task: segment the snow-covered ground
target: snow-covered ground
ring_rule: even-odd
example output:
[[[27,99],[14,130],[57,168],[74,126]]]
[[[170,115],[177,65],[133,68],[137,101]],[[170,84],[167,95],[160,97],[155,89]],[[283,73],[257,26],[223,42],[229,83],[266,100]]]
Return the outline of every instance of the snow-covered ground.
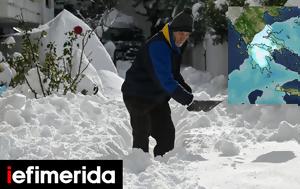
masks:
[[[300,165],[300,126],[299,107],[291,105],[273,106],[259,106],[255,105],[235,106],[229,106],[224,102],[208,113],[200,112],[189,112],[182,106],[171,99],[172,114],[176,129],[176,140],[175,149],[163,157],[153,158],[153,153],[146,154],[139,150],[132,150],[131,146],[132,140],[129,116],[122,101],[120,89],[123,79],[111,71],[104,71],[100,74],[103,84],[104,94],[99,96],[89,96],[69,94],[65,96],[50,96],[45,98],[33,99],[17,93],[11,89],[0,98],[0,159],[122,159],[124,164],[124,188],[171,188],[232,189],[237,188],[250,189],[280,189],[284,188],[295,189],[300,188],[300,176],[298,172]],[[213,98],[222,99],[226,98],[227,79],[223,76],[212,78],[210,74],[197,71],[190,67],[182,69],[183,75],[194,90],[195,97],[200,99]],[[118,62],[120,72],[125,74],[126,62]],[[151,137],[150,144],[150,150],[154,148],[155,142]]]
[[[100,63],[96,66],[96,75],[101,82],[101,89],[96,96],[83,95],[70,93],[65,96],[54,95],[38,99],[34,99],[29,95],[20,94],[18,89],[10,89],[0,96],[0,159],[123,159],[124,189],[167,189],[171,188],[182,189],[300,189],[300,175],[298,170],[300,166],[300,108],[296,105],[267,106],[261,105],[248,105],[230,106],[226,104],[227,94],[227,78],[222,75],[215,77],[208,73],[198,71],[190,67],[182,68],[183,76],[193,89],[196,99],[225,99],[225,101],[208,113],[200,112],[188,112],[185,107],[171,100],[172,118],[176,128],[176,139],[175,148],[163,157],[154,158],[152,151],[155,145],[155,140],[150,138],[150,155],[131,147],[132,143],[131,130],[128,113],[123,103],[120,88],[130,63],[122,61],[117,61],[118,76],[113,69],[104,69]],[[106,51],[101,50],[105,57],[109,57]],[[99,49],[104,49],[99,42]],[[95,58],[100,62],[102,58]],[[70,28],[75,27],[70,23]]]

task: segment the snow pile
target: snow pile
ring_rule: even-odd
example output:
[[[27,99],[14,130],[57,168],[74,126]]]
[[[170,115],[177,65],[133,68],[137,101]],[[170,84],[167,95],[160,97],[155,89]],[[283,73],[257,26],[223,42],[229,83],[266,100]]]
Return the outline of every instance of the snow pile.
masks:
[[[72,71],[73,79],[81,70],[86,69],[83,73],[84,77],[77,86],[77,92],[90,95],[98,93],[101,95],[103,88],[101,79],[98,74],[103,70],[107,70],[117,74],[116,69],[109,55],[100,41],[94,33],[87,42],[83,54],[82,52],[81,35],[74,43],[73,48]],[[42,31],[46,31],[47,35],[41,40],[43,45],[40,50],[40,61],[44,60],[46,49],[46,45],[50,42],[54,42],[56,46],[57,57],[61,56],[63,52],[63,46],[67,39],[66,32],[73,31],[75,26],[81,26],[84,32],[92,29],[78,18],[73,15],[68,11],[64,10],[55,18],[46,24],[34,29],[31,34],[33,38],[37,38],[41,35]],[[42,90],[36,68],[29,71],[29,75],[27,78],[33,90],[35,90],[38,94],[42,94]],[[11,70],[5,68],[4,72],[0,73],[0,81],[9,84],[13,74]],[[29,88],[25,83],[23,86],[18,87],[19,91],[28,96],[34,97]],[[15,53],[13,57],[22,56],[20,53]],[[48,89],[48,83],[44,83],[44,89]],[[44,80],[45,76],[41,73],[41,80]],[[81,68],[80,65],[80,61],[82,60]],[[3,64],[4,68],[5,64]]]
[[[17,127],[24,124],[25,123],[25,119],[20,115],[21,111],[19,110],[25,105],[25,101],[26,97],[24,95],[18,94],[8,96],[4,101],[1,101],[0,108],[1,106],[1,110],[0,110],[2,119],[0,120],[3,120],[14,127]]]
[[[196,97],[200,94],[199,93],[205,96],[204,92],[208,95],[207,98],[213,97],[219,94],[220,95],[226,95],[227,82],[227,78],[223,75],[218,75],[220,76],[213,77],[213,75],[208,72],[202,72],[195,69],[191,67],[186,67],[181,70],[182,76],[187,79],[185,79],[187,83],[189,83],[193,90],[193,94],[194,92]]]
[[[238,117],[237,121],[243,121],[243,125],[247,125],[247,124],[251,125],[252,128],[261,129],[278,129],[280,125],[281,122],[287,120],[290,124],[294,125],[298,123],[300,123],[300,117],[298,116],[300,112],[299,106],[295,105],[280,105],[276,106],[266,105],[242,105],[238,106],[228,106],[227,109],[227,114],[233,118],[237,118]]]
[[[11,46],[16,44],[16,42],[14,38],[15,37],[10,36],[6,38],[1,44],[8,45],[6,46]]]
[[[8,64],[5,62],[1,63],[0,64],[0,84],[3,84],[8,85],[10,83],[13,76],[13,72],[10,68]]]
[[[20,94],[13,94],[8,96],[7,96],[5,100],[1,101],[1,109],[4,108],[9,105],[10,106],[16,109],[22,109],[24,106],[26,101],[26,97],[24,95]]]
[[[63,51],[63,45],[67,39],[66,32],[73,31],[74,26],[81,26],[84,32],[92,29],[88,25],[78,18],[71,13],[66,10],[64,10],[52,20],[45,24],[37,28],[32,31],[33,37],[39,37],[42,31],[46,31],[48,33],[46,37],[41,41],[45,44],[44,49],[46,45],[50,42],[54,42],[57,46],[57,50],[58,56],[62,55]],[[92,60],[91,63],[97,71],[102,70],[107,70],[117,73],[116,69],[109,55],[100,41],[96,35],[92,35],[87,44],[84,51],[85,56]],[[80,38],[74,43],[74,49],[79,42],[81,49],[81,41],[82,37],[78,37]],[[45,51],[40,51],[43,52]]]
[[[147,153],[145,153],[140,149],[133,149],[132,152],[123,159],[124,163],[124,168],[135,174],[137,174],[143,172],[148,166],[152,164],[151,155]]]
[[[116,49],[116,48],[115,44],[111,41],[109,41],[105,43],[104,46],[106,50],[109,54],[112,60],[114,57],[114,53]]]
[[[103,88],[101,79],[99,76],[98,72],[102,71],[100,69],[97,73],[97,71],[90,63],[86,56],[82,52],[80,49],[78,49],[74,51],[72,63],[72,71],[71,75],[74,77],[78,74],[81,55],[82,54],[82,62],[81,69],[82,71],[85,67],[87,69],[82,73],[86,76],[78,83],[77,87],[77,91],[82,91],[84,90],[88,92],[86,94],[92,95],[97,93],[97,90],[100,90],[101,93]]]
[[[120,90],[121,92],[121,85],[122,85],[124,81],[121,77],[114,73],[106,70],[102,70],[101,72],[100,70],[100,76],[103,83],[103,87],[104,95],[110,98],[114,98],[122,96],[121,95]]]
[[[96,159],[100,158],[107,159],[119,159],[128,153],[131,141],[130,134],[130,128],[125,111],[119,111],[122,103],[107,101],[106,99],[94,96],[75,95],[70,93],[65,96],[58,96],[54,95],[39,99],[29,99],[22,95],[17,94],[6,96],[0,99],[0,117],[1,123],[0,128],[0,145],[1,157],[5,159]]]
[[[300,125],[298,125],[298,124],[294,126],[287,122],[288,121],[283,121],[281,122],[280,122],[278,131],[272,135],[272,136],[268,139],[272,141],[276,141],[280,142],[293,140],[293,139],[299,142],[300,144]]]
[[[125,78],[126,74],[126,71],[130,68],[132,63],[128,61],[125,61],[119,60],[116,62],[116,66],[118,69],[118,75],[123,78]]]
[[[300,177],[296,173],[299,166],[300,150],[299,146],[300,126],[299,107],[290,105],[274,106],[252,105],[228,106],[226,100],[209,112],[188,112],[185,107],[171,100],[172,117],[176,130],[176,139],[174,149],[162,157],[153,158],[154,139],[150,137],[149,153],[145,153],[138,149],[132,149],[131,128],[127,111],[121,98],[120,88],[123,80],[113,72],[102,70],[100,75],[106,97],[77,95],[69,93],[65,96],[52,95],[42,99],[31,99],[12,90],[7,91],[0,100],[0,159],[122,159],[124,166],[123,172],[124,178],[124,188],[180,188],[195,189],[222,188],[226,189],[239,188],[247,189],[254,188],[260,189],[265,188],[280,189],[286,187],[293,189],[298,189]],[[209,74],[197,71],[191,68],[184,68],[183,73],[189,83],[195,91],[195,96],[201,98],[219,98],[226,99],[226,80],[223,76],[213,77]],[[274,178],[278,182],[273,182]]]
[[[240,149],[239,146],[238,146],[234,143],[230,141],[225,140],[221,140],[216,143],[215,148],[220,151],[221,151],[223,156],[234,156],[239,154],[240,153]]]
[[[0,50],[0,85],[8,85],[10,82],[13,76],[13,71],[12,71],[7,63],[6,61],[5,63],[5,58]],[[0,96],[1,94],[3,92],[0,92]]]

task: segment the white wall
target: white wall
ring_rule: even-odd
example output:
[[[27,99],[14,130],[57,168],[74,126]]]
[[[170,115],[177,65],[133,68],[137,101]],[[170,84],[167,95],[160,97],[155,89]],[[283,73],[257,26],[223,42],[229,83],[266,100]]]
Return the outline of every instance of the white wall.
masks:
[[[49,0],[52,7],[51,9],[46,8],[46,3],[45,5],[46,0],[0,0],[0,14],[1,22],[15,22],[17,21],[16,16],[21,14],[21,9],[26,22],[34,23],[37,24],[41,24],[53,18],[54,16],[54,0]]]
[[[222,75],[220,74],[227,76],[228,74],[228,44],[226,41],[224,44],[218,45],[213,45],[213,40],[209,37],[207,37],[204,41],[193,48],[192,59],[192,66],[197,69],[210,72],[213,76]],[[205,56],[205,45],[206,47],[206,59]],[[205,68],[205,62],[206,64],[206,71]]]
[[[54,18],[54,8],[55,4],[54,0],[49,0],[49,7],[46,6],[46,0],[41,0],[44,2],[42,3],[41,3],[42,17],[41,23],[43,24],[49,21]]]
[[[220,45],[214,46],[212,41],[210,38],[208,42],[207,53],[207,71],[213,74],[214,76],[222,74],[226,76],[228,75],[228,44],[226,41],[224,44]]]
[[[196,69],[205,71],[205,51],[203,47],[203,42],[201,42],[201,43],[193,47],[192,52],[191,58],[192,56],[191,63],[192,67],[196,68]]]

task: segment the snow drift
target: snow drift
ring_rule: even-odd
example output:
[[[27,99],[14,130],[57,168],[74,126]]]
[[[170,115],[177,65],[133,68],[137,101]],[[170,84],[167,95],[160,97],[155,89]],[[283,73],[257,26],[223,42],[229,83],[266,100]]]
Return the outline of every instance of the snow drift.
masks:
[[[200,112],[188,112],[185,107],[171,100],[172,117],[176,130],[175,148],[163,157],[153,158],[152,151],[155,145],[155,140],[150,137],[150,154],[145,154],[141,150],[131,149],[132,139],[128,113],[122,101],[120,89],[123,80],[112,72],[102,69],[101,74],[104,90],[104,95],[110,97],[76,95],[69,92],[66,96],[53,95],[39,99],[31,99],[12,90],[7,91],[0,100],[0,159],[122,159],[124,167],[124,188],[184,188],[191,189],[198,188],[202,189],[221,188],[228,189],[249,188],[263,189],[267,188],[278,189],[285,188],[298,189],[300,185],[300,178],[296,168],[300,166],[299,161],[300,152],[299,147],[300,126],[299,107],[291,105],[273,106],[254,105],[236,106],[228,106],[225,101],[208,113]],[[200,72],[189,67],[183,69],[182,73],[194,90],[197,98],[226,98],[226,80],[223,76],[213,77],[209,74]],[[277,178],[277,182],[270,181]],[[273,164],[280,161],[278,165]]]
[[[100,96],[103,91],[102,81],[100,77],[101,71],[105,70],[112,73],[116,75],[117,73],[116,69],[109,55],[97,36],[93,33],[86,46],[82,58],[82,68],[89,64],[87,68],[84,72],[85,77],[81,80],[77,87],[77,91],[80,92],[86,91],[85,94],[94,94],[98,89]],[[65,33],[73,30],[75,26],[81,26],[84,32],[92,29],[81,20],[73,15],[69,11],[64,10],[55,18],[46,24],[32,30],[31,34],[31,38],[34,39],[38,38],[44,30],[47,34],[42,40],[42,45],[40,48],[40,58],[41,64],[45,57],[45,52],[47,52],[47,44],[51,42],[56,44],[57,51],[57,56],[61,56],[63,52],[63,44],[67,41],[67,37]],[[78,72],[79,64],[81,57],[82,48],[81,43],[82,37],[79,35],[77,41],[75,41],[73,46],[72,75],[75,76]],[[38,81],[38,76],[35,69],[31,69],[29,73],[28,79],[34,90],[40,94],[42,94],[42,90]],[[12,70],[11,71],[5,62],[2,67],[5,71],[0,73],[0,81],[8,85],[13,75]],[[28,85],[24,85],[17,88],[23,93],[28,96],[30,94]],[[23,56],[19,54],[21,53],[17,53],[18,56]],[[77,42],[80,45],[77,48]],[[1,58],[2,60],[2,53]]]
[[[52,20],[45,24],[40,26],[32,31],[32,34],[38,37],[42,31],[46,31],[48,34],[43,40],[43,44],[47,44],[54,41],[57,47],[58,56],[62,55],[63,51],[63,45],[67,38],[65,33],[73,30],[75,26],[81,26],[84,32],[92,29],[88,25],[68,11],[64,10],[59,14]],[[95,34],[90,38],[84,51],[85,56],[92,59],[91,63],[97,71],[102,70],[108,70],[117,73],[116,69],[109,55],[105,49],[103,45]],[[80,42],[82,38],[80,36],[77,42],[81,44]],[[75,42],[74,47],[77,46]],[[43,58],[43,53],[42,56]]]

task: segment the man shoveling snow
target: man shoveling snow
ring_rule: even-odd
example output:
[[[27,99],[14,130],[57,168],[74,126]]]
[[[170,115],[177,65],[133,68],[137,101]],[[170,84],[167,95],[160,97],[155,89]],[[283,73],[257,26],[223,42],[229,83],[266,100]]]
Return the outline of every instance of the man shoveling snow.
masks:
[[[140,148],[145,152],[149,152],[149,136],[151,136],[156,140],[157,144],[154,149],[154,156],[163,155],[174,148],[175,130],[171,117],[171,112],[168,101],[172,98],[183,105],[188,105],[188,110],[191,111],[197,110],[199,101],[193,100],[192,88],[185,82],[180,72],[180,67],[181,53],[179,48],[184,44],[193,30],[193,18],[191,9],[186,9],[176,15],[171,23],[166,24],[161,31],[152,37],[140,51],[130,69],[127,71],[125,80],[122,86],[123,98],[127,109],[130,115],[130,119],[132,128],[133,142],[133,148]]]

